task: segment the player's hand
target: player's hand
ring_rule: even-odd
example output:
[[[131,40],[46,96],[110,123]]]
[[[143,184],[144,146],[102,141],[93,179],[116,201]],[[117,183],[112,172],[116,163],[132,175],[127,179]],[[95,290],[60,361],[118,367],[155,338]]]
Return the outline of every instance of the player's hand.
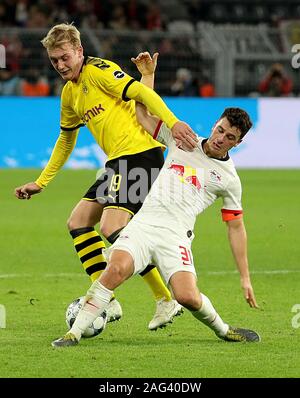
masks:
[[[252,286],[250,281],[248,280],[246,281],[242,281],[241,283],[244,295],[245,298],[251,308],[259,308],[258,304],[257,304]]]
[[[131,60],[136,66],[142,76],[150,75],[154,74],[156,69],[157,63],[157,61],[159,53],[155,52],[151,58],[151,55],[147,52],[140,52],[136,58],[131,58]]]
[[[32,195],[39,193],[42,191],[42,188],[35,183],[33,181],[22,186],[16,188],[15,191],[15,196],[19,199],[30,199]]]
[[[180,142],[181,143],[181,147],[188,151],[193,151],[193,150],[197,145],[198,140],[197,136],[193,131],[189,125],[184,122],[180,121],[179,121],[174,124],[174,125],[171,130],[172,131],[172,135],[176,142],[176,143]]]

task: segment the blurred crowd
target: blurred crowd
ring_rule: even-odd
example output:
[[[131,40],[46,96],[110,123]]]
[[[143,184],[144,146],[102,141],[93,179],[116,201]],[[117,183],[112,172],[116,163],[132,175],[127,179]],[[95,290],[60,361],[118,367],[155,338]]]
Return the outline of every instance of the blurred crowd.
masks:
[[[161,6],[158,2],[145,0],[57,0],[0,0],[0,26],[15,26],[31,28],[46,28],[58,22],[72,20],[80,28],[88,27],[92,28],[119,29],[131,29],[164,30],[168,21],[167,15],[176,19],[177,17],[189,19],[189,7],[183,2],[176,0],[165,0]],[[174,9],[168,9],[175,5]]]
[[[206,64],[199,50],[199,43],[192,39],[197,24],[200,20],[218,22],[226,22],[226,18],[244,20],[251,23],[254,17],[261,22],[272,23],[292,11],[293,0],[287,1],[285,9],[275,0],[276,6],[271,4],[271,0],[267,2],[272,8],[272,13],[255,1],[230,2],[226,0],[213,2],[205,0],[120,0],[0,0],[0,43],[4,45],[6,50],[6,69],[0,69],[0,95],[16,95],[33,96],[60,95],[62,82],[50,65],[46,52],[41,46],[40,41],[46,31],[56,23],[73,22],[82,32],[91,30],[102,34],[95,39],[100,46],[99,53],[95,54],[95,45],[89,47],[90,37],[82,35],[86,55],[101,56],[119,63],[126,71],[136,77],[135,67],[130,63],[130,57],[146,50],[160,53],[157,83],[156,87],[161,95],[212,97],[217,95],[213,79],[214,72],[210,65]],[[293,82],[284,69],[283,65],[276,63],[266,73],[250,95],[277,96],[293,96]],[[125,31],[135,35],[123,37],[120,33]],[[6,28],[20,28],[8,34]],[[168,33],[178,34],[175,38],[168,37]],[[161,32],[166,32],[165,36],[157,36]],[[147,32],[152,33],[151,41]]]
[[[291,78],[287,75],[282,64],[278,63],[274,63],[268,71],[265,77],[260,81],[258,89],[259,93],[264,96],[274,97],[289,96],[293,95],[293,82]]]
[[[61,20],[73,20],[78,27],[86,27],[116,29],[137,29],[160,30],[166,29],[169,22],[175,20],[187,20],[194,24],[199,20],[217,23],[263,23],[275,24],[282,19],[293,18],[300,13],[300,5],[298,0],[287,0],[283,2],[276,0],[243,0],[239,1],[221,0],[165,0],[161,1],[149,0],[0,0],[0,26],[16,26],[32,28],[46,28]]]

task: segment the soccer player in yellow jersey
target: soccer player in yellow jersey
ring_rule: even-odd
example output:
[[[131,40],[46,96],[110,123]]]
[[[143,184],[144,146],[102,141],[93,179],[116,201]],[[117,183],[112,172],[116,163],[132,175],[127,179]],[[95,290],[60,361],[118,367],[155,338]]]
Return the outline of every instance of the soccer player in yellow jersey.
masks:
[[[174,138],[182,142],[191,150],[197,145],[195,134],[186,123],[179,121],[155,92],[122,71],[119,66],[112,62],[95,57],[84,57],[79,32],[74,25],[58,24],[51,29],[41,43],[47,50],[49,58],[54,68],[66,82],[61,95],[61,131],[49,161],[37,180],[16,188],[15,193],[18,199],[29,199],[33,195],[42,191],[62,167],[74,149],[80,126],[86,125],[99,145],[108,156],[106,170],[84,196],[74,209],[68,221],[68,227],[84,269],[94,282],[105,269],[106,263],[103,253],[104,242],[94,227],[100,221],[100,232],[112,243],[116,240],[121,230],[142,205],[142,200],[136,201],[136,195],[126,195],[134,185],[130,171],[143,169],[146,173],[145,185],[142,190],[145,196],[163,163],[161,145],[152,138],[136,121],[134,100],[143,103],[151,113],[159,117],[171,130]],[[157,301],[156,313],[149,324],[149,329],[154,330],[170,322],[174,316],[181,312],[181,307],[172,297],[155,267],[150,264],[142,275],[151,288]],[[120,305],[113,295],[108,312],[109,321],[121,318],[122,312]],[[151,180],[151,172],[154,168],[156,175]],[[123,172],[125,163],[127,172]]]

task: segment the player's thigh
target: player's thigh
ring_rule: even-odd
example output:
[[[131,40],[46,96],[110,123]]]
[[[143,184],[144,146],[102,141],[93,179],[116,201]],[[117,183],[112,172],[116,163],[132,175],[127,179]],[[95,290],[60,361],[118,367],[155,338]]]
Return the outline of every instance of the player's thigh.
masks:
[[[92,227],[96,225],[99,221],[102,215],[103,210],[103,206],[96,201],[87,200],[81,199],[72,211],[70,216],[68,220],[68,226],[69,230],[86,227]]]
[[[191,240],[185,234],[179,235],[173,233],[167,229],[159,228],[155,234],[155,244],[153,240],[152,246],[156,249],[152,252],[153,258],[166,282],[169,283],[171,276],[177,272],[182,271],[191,273],[196,276],[191,248]],[[167,235],[169,239],[165,239]]]
[[[133,273],[135,274],[143,271],[151,261],[151,248],[149,244],[153,232],[149,226],[137,222],[133,219],[120,233],[118,240],[108,249],[107,249],[106,253],[110,262],[112,254],[114,250],[122,251],[126,251],[132,257],[133,261],[134,269]]]
[[[107,208],[105,207],[103,211],[102,216],[100,222],[100,229],[102,233],[105,237],[108,237],[114,233],[115,231],[119,230],[127,225],[131,217],[130,213],[124,209],[112,208]]]
[[[197,281],[196,276],[193,272],[180,271],[176,271],[170,278],[169,283],[172,289],[174,297],[178,302],[187,307],[199,309],[201,305],[200,293],[197,286]]]

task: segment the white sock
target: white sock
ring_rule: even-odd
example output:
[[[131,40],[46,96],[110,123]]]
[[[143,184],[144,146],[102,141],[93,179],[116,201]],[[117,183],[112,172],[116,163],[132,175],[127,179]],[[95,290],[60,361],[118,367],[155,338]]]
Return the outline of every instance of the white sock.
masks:
[[[73,325],[69,332],[75,335],[76,339],[79,341],[82,335],[89,325],[91,325],[94,320],[107,308],[113,293],[114,292],[104,287],[97,279],[91,286],[86,295],[85,299],[85,303],[82,308],[79,312]]]
[[[223,321],[219,315],[216,311],[208,297],[201,293],[200,293],[202,300],[202,305],[200,309],[196,311],[191,311],[192,315],[200,321],[210,328],[219,336],[225,336],[229,328],[229,326],[225,323]]]

